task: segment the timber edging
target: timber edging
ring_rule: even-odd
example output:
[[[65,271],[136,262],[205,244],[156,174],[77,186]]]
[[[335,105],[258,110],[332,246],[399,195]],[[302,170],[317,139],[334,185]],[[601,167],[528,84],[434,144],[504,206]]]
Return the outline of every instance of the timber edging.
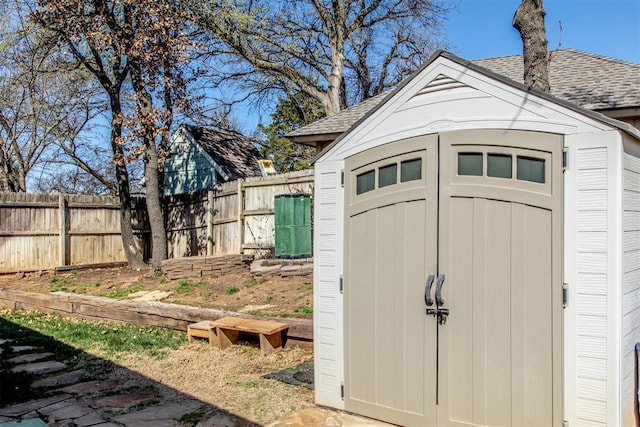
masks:
[[[287,323],[289,327],[287,338],[295,341],[311,343],[313,339],[313,319],[284,318],[276,317],[260,317],[221,310],[158,302],[121,300],[103,297],[99,297],[62,292],[43,294],[10,289],[0,289],[0,309],[4,308],[15,310],[33,310],[45,312],[52,312],[92,320],[116,321],[144,325],[163,326],[186,332],[188,324],[204,320],[216,320],[222,317],[232,316],[253,319],[272,320]]]

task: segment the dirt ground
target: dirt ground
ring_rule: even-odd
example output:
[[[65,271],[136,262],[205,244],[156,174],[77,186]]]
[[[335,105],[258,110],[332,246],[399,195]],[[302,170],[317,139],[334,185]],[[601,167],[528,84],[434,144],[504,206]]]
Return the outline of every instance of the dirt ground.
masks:
[[[241,274],[228,274],[219,277],[213,276],[196,280],[170,280],[161,275],[156,275],[148,270],[139,270],[124,267],[120,268],[81,269],[55,273],[49,271],[43,272],[0,275],[0,288],[6,288],[41,293],[60,291],[125,299],[142,299],[189,305],[198,307],[222,309],[258,315],[307,318],[312,317],[312,286],[310,278],[253,277],[249,272]]]

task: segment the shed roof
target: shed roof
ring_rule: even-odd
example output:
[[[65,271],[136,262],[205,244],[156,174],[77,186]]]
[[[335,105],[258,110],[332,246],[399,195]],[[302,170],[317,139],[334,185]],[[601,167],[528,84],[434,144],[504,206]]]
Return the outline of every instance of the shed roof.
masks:
[[[201,127],[190,125],[183,125],[184,130],[190,134],[194,141],[201,146],[223,172],[221,175],[226,175],[225,178],[229,180],[254,176],[263,176],[258,161],[260,155],[258,150],[250,139],[237,132],[231,130],[214,127]]]
[[[581,108],[598,111],[626,108],[640,107],[640,69],[640,65],[570,49],[562,49],[551,52],[551,60],[549,69],[551,90],[551,95]],[[345,132],[382,102],[393,90],[366,100],[361,103],[289,133],[287,137],[295,141],[315,135],[333,135]],[[523,62],[522,55],[508,56],[471,61],[471,63],[518,83],[523,83]]]

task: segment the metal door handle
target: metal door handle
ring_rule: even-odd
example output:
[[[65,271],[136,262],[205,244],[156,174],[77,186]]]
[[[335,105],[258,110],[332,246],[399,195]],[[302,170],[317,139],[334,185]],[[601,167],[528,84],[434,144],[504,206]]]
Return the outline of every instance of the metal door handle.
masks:
[[[439,274],[436,283],[436,288],[435,295],[436,305],[439,307],[443,305],[444,305],[444,300],[441,293],[443,284],[445,279],[445,275],[443,274]]]
[[[428,306],[432,306],[434,302],[433,298],[431,296],[431,289],[434,279],[434,275],[429,275],[426,280],[425,291],[425,304]]]

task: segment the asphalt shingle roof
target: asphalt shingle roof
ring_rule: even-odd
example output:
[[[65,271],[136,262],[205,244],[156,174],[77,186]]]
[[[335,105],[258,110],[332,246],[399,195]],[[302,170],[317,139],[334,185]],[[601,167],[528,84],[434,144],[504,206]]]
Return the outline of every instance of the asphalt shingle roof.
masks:
[[[580,107],[591,110],[604,110],[640,106],[640,65],[570,49],[552,51],[549,71],[550,77],[551,95]],[[287,135],[291,138],[315,135],[343,133],[384,100],[391,91],[366,100],[361,103],[301,128]],[[472,63],[519,83],[523,83],[523,60],[521,54],[502,57],[477,60]]]
[[[390,92],[386,92],[368,99],[360,103],[341,111],[337,114],[319,120],[296,130],[288,134],[287,137],[292,137],[309,135],[341,133],[349,129],[355,123],[364,116],[382,101]]]
[[[583,52],[572,49],[562,49],[551,52],[551,58],[549,69],[551,95],[586,109],[595,110],[602,110],[640,106],[640,65]],[[523,62],[521,54],[510,56],[473,61],[473,63],[520,83],[523,83]]]
[[[237,132],[220,128],[200,127],[189,125],[184,125],[185,130],[189,132],[195,140],[228,175],[230,180],[255,176],[262,176],[258,161],[260,155],[257,149],[250,139]]]

